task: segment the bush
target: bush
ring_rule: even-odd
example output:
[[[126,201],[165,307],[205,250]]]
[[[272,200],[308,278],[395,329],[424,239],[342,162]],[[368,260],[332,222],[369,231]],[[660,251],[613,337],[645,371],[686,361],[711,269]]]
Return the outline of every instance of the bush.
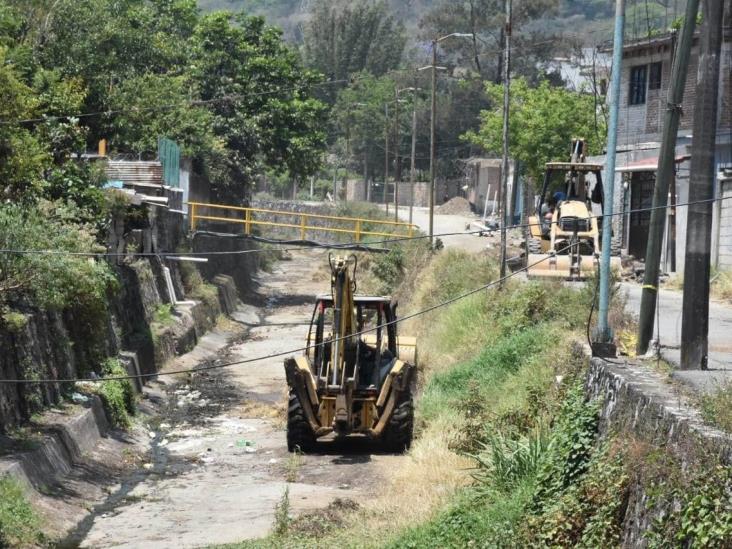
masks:
[[[0,477],[0,547],[28,547],[38,545],[42,540],[42,534],[40,530],[40,518],[26,498],[22,488],[17,481],[9,477]]]
[[[108,417],[113,426],[123,428],[128,428],[131,424],[130,416],[136,413],[134,389],[130,380],[110,380],[99,382],[98,393],[102,399],[103,404]],[[105,361],[102,366],[102,373],[106,376],[122,376],[127,375],[127,371],[123,367],[117,359],[111,358]]]
[[[63,310],[70,307],[99,310],[105,308],[107,290],[116,286],[116,279],[108,264],[104,261],[64,253],[46,254],[23,254],[18,253],[0,255],[0,306],[26,297],[43,309]],[[11,204],[0,205],[0,248],[14,250],[50,250],[61,252],[84,253],[105,251],[96,243],[96,234],[92,227],[75,223],[76,209],[57,203],[44,202],[36,207],[21,207]]]
[[[508,492],[516,488],[527,479],[532,478],[538,470],[546,453],[550,448],[552,441],[543,425],[539,425],[534,431],[527,436],[515,439],[505,435],[498,430],[487,437],[487,442],[481,443],[483,451],[475,456],[477,464],[477,471],[472,475],[478,483],[479,488]]]
[[[400,283],[404,273],[404,254],[401,247],[397,246],[388,252],[376,255],[371,264],[371,271],[381,284],[379,291],[381,293],[388,293]]]

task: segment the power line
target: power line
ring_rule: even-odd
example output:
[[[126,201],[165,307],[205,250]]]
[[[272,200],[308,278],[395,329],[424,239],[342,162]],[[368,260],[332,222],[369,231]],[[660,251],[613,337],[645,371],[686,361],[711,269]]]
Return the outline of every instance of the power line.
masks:
[[[36,379],[32,380],[18,379],[0,379],[0,383],[11,384],[38,384],[61,383],[95,382],[116,381],[138,379],[145,379],[153,377],[175,375],[186,373],[195,373],[251,363],[274,358],[290,355],[317,347],[370,333],[417,317],[447,306],[501,283],[549,259],[550,255],[515,271],[505,276],[478,287],[452,298],[403,317],[345,336],[340,336],[316,345],[309,345],[276,353],[219,364],[212,364],[195,368],[173,370],[155,373],[111,376],[103,378],[78,379],[74,378],[62,379]],[[558,253],[569,250],[574,244],[570,244],[564,248],[560,249]]]

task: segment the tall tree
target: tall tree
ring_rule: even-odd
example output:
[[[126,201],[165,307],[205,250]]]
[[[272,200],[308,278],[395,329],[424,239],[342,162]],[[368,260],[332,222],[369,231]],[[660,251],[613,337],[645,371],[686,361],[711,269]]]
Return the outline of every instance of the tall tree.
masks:
[[[312,8],[311,17],[304,30],[303,56],[307,64],[333,80],[348,79],[351,75],[366,71],[376,76],[380,76],[399,66],[406,41],[406,37],[403,24],[395,19],[384,2],[377,2],[365,5],[353,3],[338,4],[327,0],[316,0]],[[326,96],[332,101],[336,96],[333,88]]]
[[[502,72],[501,67],[504,41],[504,27],[503,0],[440,0],[420,21],[421,35],[426,40],[454,32],[468,33],[473,35],[473,39],[460,39],[444,41],[440,46],[454,63],[465,66],[470,65],[481,77],[500,82]],[[553,15],[559,6],[559,0],[516,0],[513,6],[513,29],[512,46],[521,55],[515,55],[512,72],[532,77],[537,73],[537,61],[545,59],[552,50],[548,45],[548,34],[540,31],[532,23],[539,19]]]
[[[192,54],[193,78],[202,100],[207,101],[214,116],[213,128],[229,151],[219,168],[224,170],[227,194],[243,198],[246,184],[252,181],[257,166],[262,163],[279,171],[287,170],[294,177],[304,177],[316,169],[325,143],[324,120],[325,106],[311,95],[311,85],[317,81],[316,74],[302,69],[296,54],[281,42],[280,31],[265,25],[263,18],[218,12],[202,18],[196,29]]]

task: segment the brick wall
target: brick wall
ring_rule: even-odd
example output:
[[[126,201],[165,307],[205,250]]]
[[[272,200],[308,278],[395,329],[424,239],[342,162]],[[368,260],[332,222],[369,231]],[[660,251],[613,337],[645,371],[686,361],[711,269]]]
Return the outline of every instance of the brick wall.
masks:
[[[672,65],[670,44],[666,43],[642,49],[629,49],[624,53],[620,95],[620,106],[618,124],[618,141],[621,148],[634,144],[660,141],[667,96],[670,83]],[[719,128],[732,129],[732,41],[728,37],[722,47],[720,78]],[[662,62],[662,80],[660,89],[654,90],[646,89],[646,102],[639,105],[629,105],[630,77],[633,66],[648,65],[656,62]],[[690,133],[693,127],[693,112],[696,95],[698,64],[698,44],[695,44],[691,53],[687,73],[679,132],[685,134]],[[648,72],[646,85],[648,85]]]

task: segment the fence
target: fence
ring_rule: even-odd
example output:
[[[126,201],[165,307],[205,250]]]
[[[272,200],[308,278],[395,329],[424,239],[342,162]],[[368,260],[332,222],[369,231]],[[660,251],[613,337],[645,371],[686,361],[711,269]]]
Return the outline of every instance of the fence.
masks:
[[[298,230],[301,239],[305,240],[309,232],[320,232],[352,235],[354,242],[361,242],[362,237],[390,237],[402,229],[407,236],[413,236],[418,226],[404,222],[399,222],[376,219],[337,216],[275,210],[193,202],[189,202],[190,209],[189,213],[191,230],[195,232],[201,220],[242,225],[244,234],[251,234],[254,227],[267,227]],[[394,231],[375,230],[380,226],[391,227]],[[211,215],[215,211],[223,212],[219,215]]]

